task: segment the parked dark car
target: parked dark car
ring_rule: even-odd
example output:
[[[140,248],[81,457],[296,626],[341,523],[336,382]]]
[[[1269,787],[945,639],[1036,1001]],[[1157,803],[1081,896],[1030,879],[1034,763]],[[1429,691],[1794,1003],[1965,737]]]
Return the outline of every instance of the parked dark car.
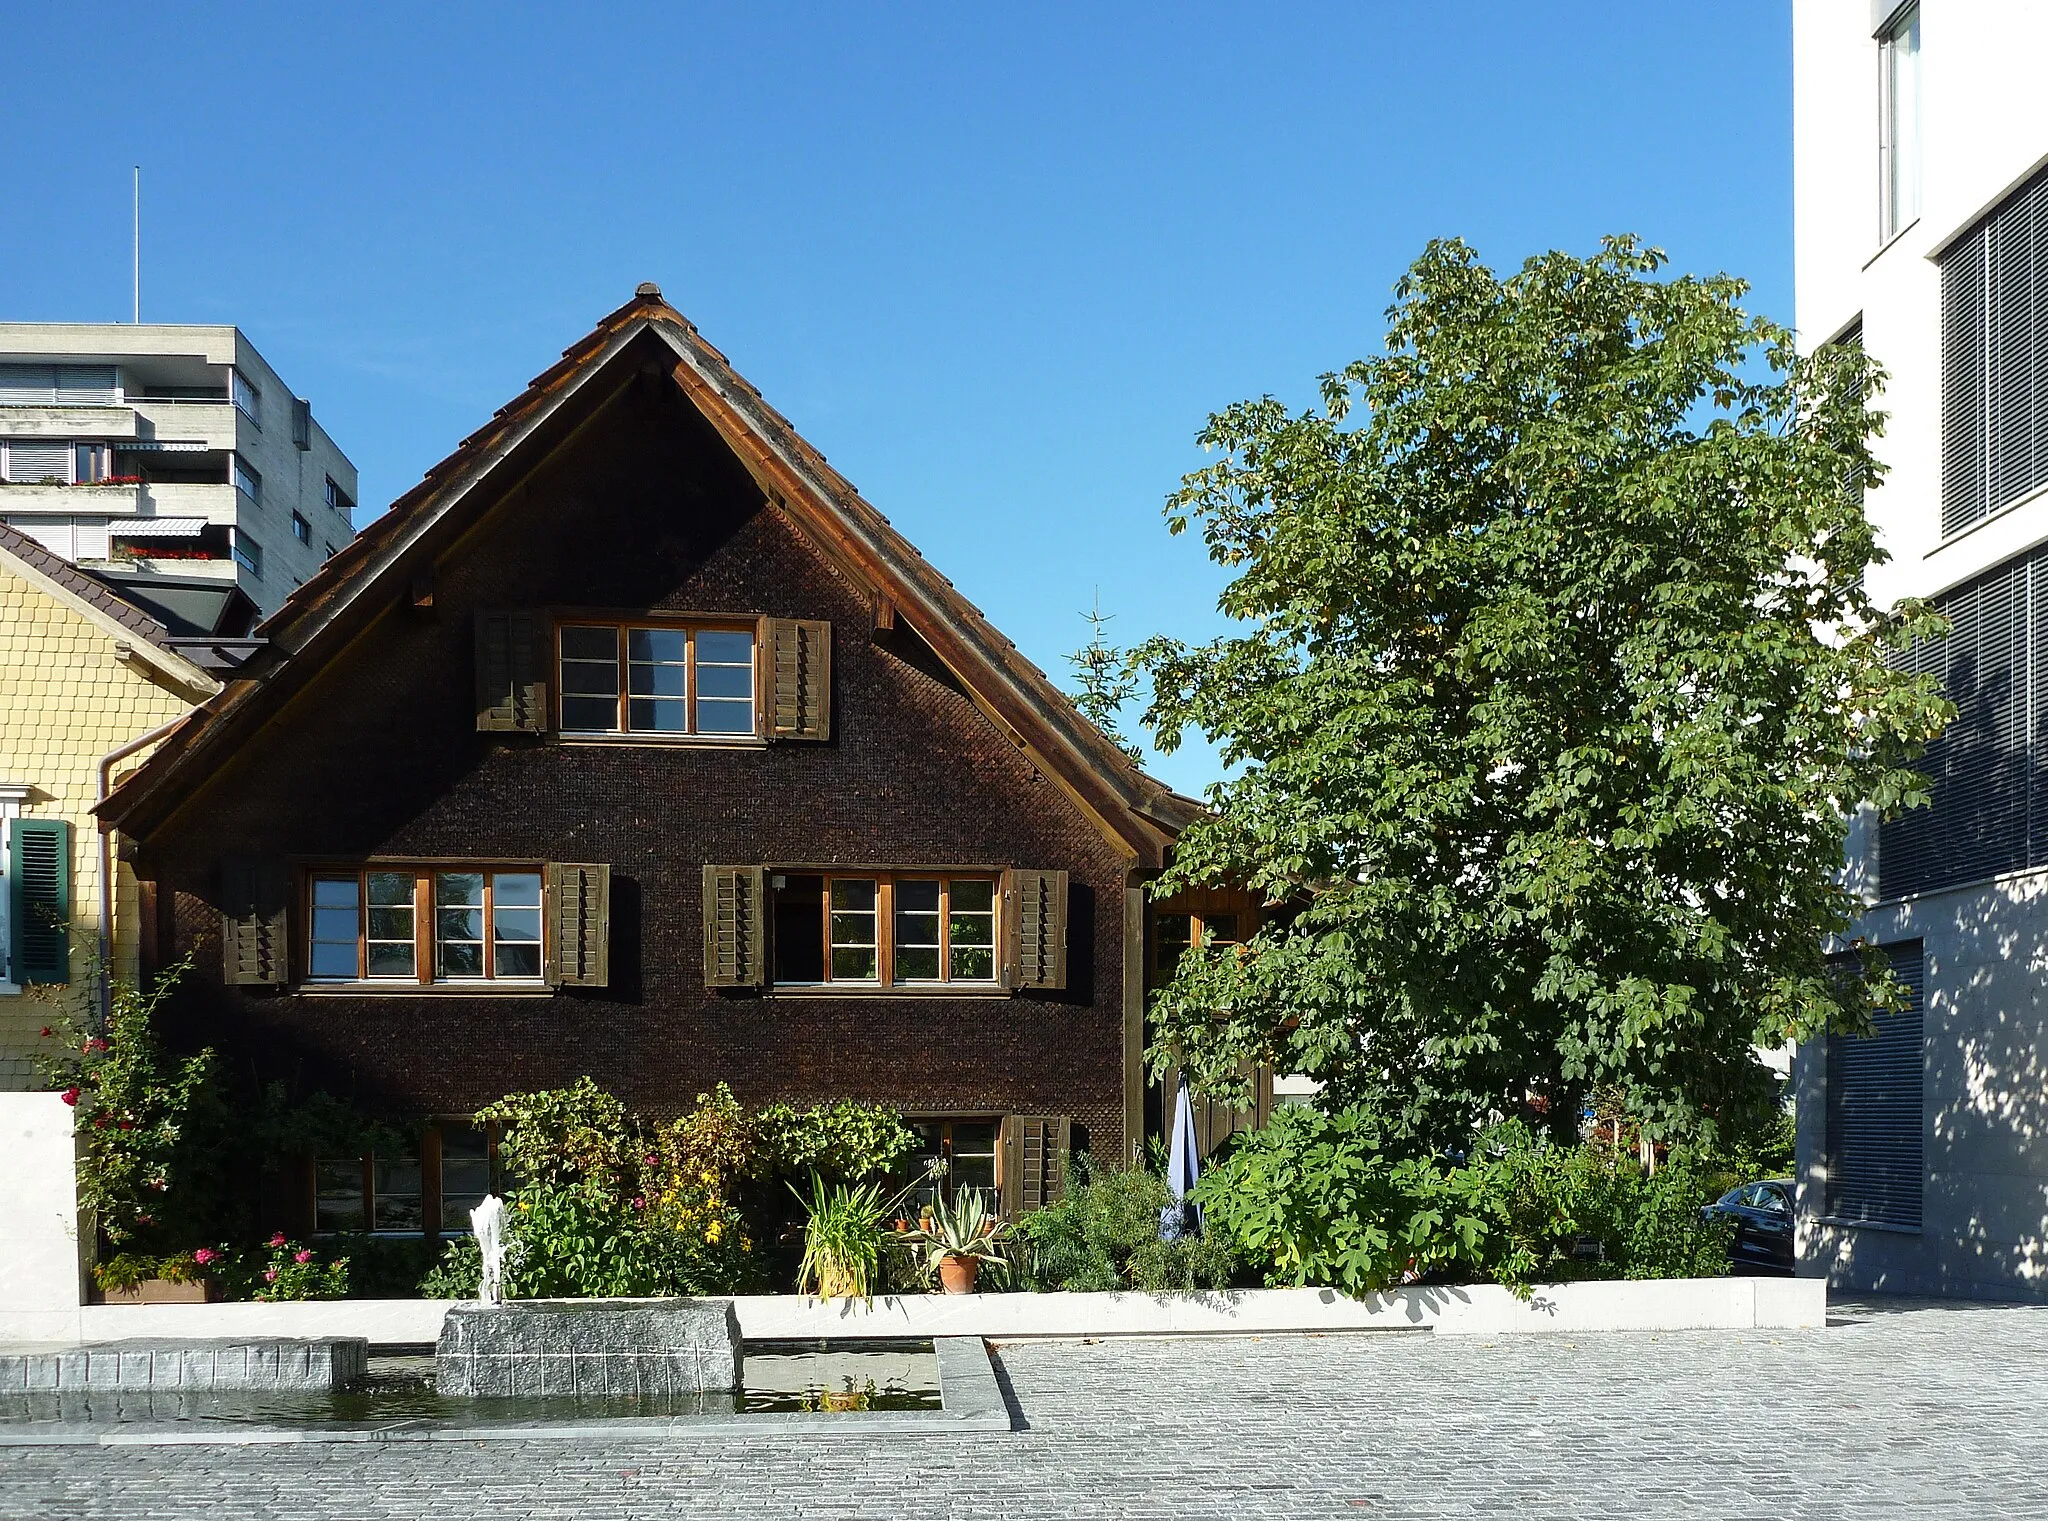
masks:
[[[1792,1182],[1784,1178],[1744,1183],[1701,1211],[1703,1220],[1728,1219],[1737,1227],[1730,1249],[1731,1263],[1740,1271],[1790,1275],[1794,1270]]]

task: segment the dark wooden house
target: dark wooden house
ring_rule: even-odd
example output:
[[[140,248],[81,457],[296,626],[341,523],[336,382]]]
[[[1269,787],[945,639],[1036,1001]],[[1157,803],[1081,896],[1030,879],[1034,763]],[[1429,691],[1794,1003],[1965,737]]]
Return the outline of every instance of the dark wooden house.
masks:
[[[214,1045],[241,1080],[333,1094],[369,1111],[429,1120],[419,1156],[323,1160],[302,1186],[308,1225],[393,1231],[456,1229],[482,1183],[485,1145],[466,1117],[499,1095],[592,1077],[646,1115],[670,1115],[722,1080],[744,1101],[886,1100],[917,1119],[963,1180],[986,1179],[1014,1209],[1055,1189],[1064,1145],[1129,1159],[1146,1126],[1141,1057],[1148,972],[1161,964],[1142,891],[1193,808],[1126,760],[649,286],[644,286],[306,583],[260,631],[268,645],[119,786],[104,810],[136,863],[154,961],[196,957],[175,1004],[180,1039]]]

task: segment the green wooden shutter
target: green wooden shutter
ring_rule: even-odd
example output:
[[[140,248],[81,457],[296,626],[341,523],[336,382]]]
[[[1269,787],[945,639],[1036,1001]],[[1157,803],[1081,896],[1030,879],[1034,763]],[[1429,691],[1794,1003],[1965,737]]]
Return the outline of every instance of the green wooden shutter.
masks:
[[[1071,1148],[1071,1119],[1063,1116],[1012,1115],[1003,1122],[1003,1209],[1011,1216],[1046,1207],[1062,1198],[1066,1160]]]
[[[763,935],[765,876],[762,866],[705,866],[703,876],[704,966],[707,987],[759,987],[766,977],[766,949]]]
[[[289,979],[287,887],[289,874],[281,862],[231,857],[221,863],[223,980],[230,985],[282,985]]]
[[[831,685],[831,625],[825,621],[770,618],[763,621],[763,637],[767,655],[766,669],[769,688],[767,706],[769,736],[779,739],[822,740],[829,738]]]
[[[1061,990],[1066,986],[1068,873],[1060,871],[1012,869],[1005,873],[1003,886],[1005,923],[1007,932],[1004,968],[1007,987]]]
[[[609,865],[548,863],[546,873],[550,941],[544,959],[544,978],[550,985],[599,987],[608,986],[610,926]]]
[[[543,614],[525,611],[479,611],[475,627],[476,728],[481,731],[516,732],[545,732],[549,723],[547,623]]]
[[[70,982],[71,826],[62,819],[17,818],[10,822],[10,922],[13,943],[9,954],[16,984],[64,984]]]

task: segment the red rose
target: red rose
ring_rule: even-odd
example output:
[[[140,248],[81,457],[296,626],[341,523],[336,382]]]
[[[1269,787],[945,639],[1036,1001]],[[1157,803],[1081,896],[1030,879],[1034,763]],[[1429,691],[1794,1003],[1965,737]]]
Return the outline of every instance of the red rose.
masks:
[[[49,1038],[53,1036],[54,1032],[52,1027],[47,1025],[40,1028],[39,1034],[43,1038]]]
[[[74,1107],[79,1103],[81,1089],[74,1086],[63,1091],[59,1098],[66,1104]]]
[[[134,1128],[132,1120],[124,1118],[118,1122],[118,1129],[127,1130]]]
[[[267,1245],[274,1248],[285,1246],[287,1243],[287,1239],[283,1232],[278,1232],[269,1239]]]
[[[314,1254],[310,1249],[301,1249],[293,1254],[293,1259],[296,1263],[305,1264],[312,1261]]]
[[[194,1251],[193,1256],[194,1262],[202,1267],[216,1261],[220,1254],[212,1249],[202,1247]]]

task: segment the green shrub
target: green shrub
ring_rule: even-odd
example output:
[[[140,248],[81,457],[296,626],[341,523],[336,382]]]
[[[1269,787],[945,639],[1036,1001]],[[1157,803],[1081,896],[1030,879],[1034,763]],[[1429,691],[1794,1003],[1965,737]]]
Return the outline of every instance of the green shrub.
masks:
[[[482,1262],[480,1249],[474,1238],[465,1236],[444,1243],[439,1257],[416,1284],[418,1297],[429,1299],[475,1299],[480,1292]]]
[[[287,1239],[281,1232],[267,1240],[268,1262],[247,1269],[239,1286],[248,1289],[248,1296],[260,1301],[290,1301],[343,1298],[349,1293],[349,1259],[341,1257],[323,1262],[317,1248]]]
[[[1700,1167],[1681,1152],[1647,1176],[1628,1153],[1594,1143],[1560,1146],[1515,1121],[1492,1127],[1462,1156],[1400,1156],[1383,1147],[1379,1126],[1358,1109],[1330,1115],[1292,1107],[1239,1140],[1231,1155],[1205,1175],[1195,1190],[1215,1229],[1264,1266],[1268,1283],[1331,1285],[1356,1296],[1415,1281],[1493,1281],[1522,1291],[1533,1282],[1587,1278],[1713,1276],[1727,1272],[1728,1227],[1700,1221],[1699,1208],[1717,1196]]]
[[[1159,1217],[1172,1201],[1163,1177],[1149,1169],[1097,1170],[1084,1153],[1077,1153],[1070,1164],[1067,1189],[1060,1201],[1022,1216],[1017,1227],[1025,1239],[1022,1284],[1035,1290],[1112,1291],[1134,1288],[1150,1291],[1217,1289],[1229,1285],[1240,1264],[1230,1240],[1213,1231],[1206,1237],[1160,1242]]]
[[[793,1177],[815,1172],[832,1181],[852,1182],[895,1175],[918,1149],[919,1137],[896,1110],[885,1105],[845,1100],[799,1111],[788,1104],[770,1104],[756,1115],[764,1159],[772,1171]]]

